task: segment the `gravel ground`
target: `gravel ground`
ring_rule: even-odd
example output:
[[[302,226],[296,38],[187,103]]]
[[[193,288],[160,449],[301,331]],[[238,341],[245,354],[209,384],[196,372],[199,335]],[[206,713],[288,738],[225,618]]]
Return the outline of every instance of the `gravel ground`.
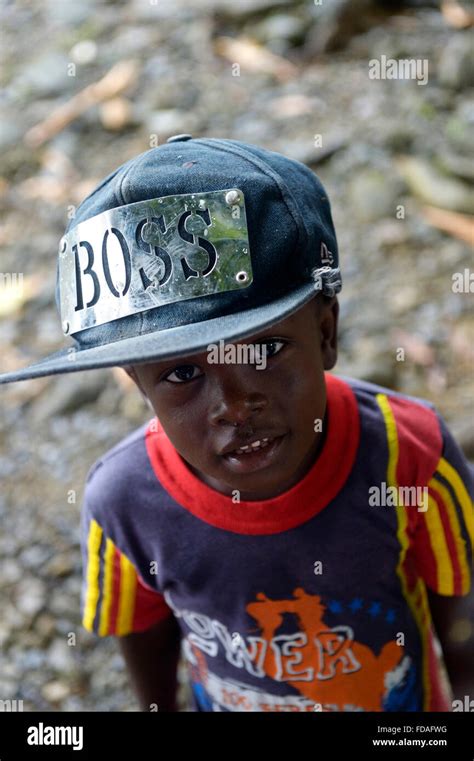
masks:
[[[329,2],[318,8],[314,3],[278,0],[125,2],[28,2],[2,3],[4,34],[0,138],[1,272],[22,274],[23,288],[3,288],[0,305],[1,369],[7,371],[62,347],[63,341],[53,299],[57,244],[74,209],[99,180],[122,162],[177,133],[229,137],[257,143],[307,162],[320,175],[331,197],[345,281],[341,297],[341,353],[337,370],[434,401],[470,458],[474,459],[472,404],[474,388],[474,314],[469,293],[453,293],[453,275],[473,266],[465,232],[468,214],[474,212],[469,136],[474,122],[473,57],[467,29],[453,29],[433,3]],[[99,640],[82,629],[78,612],[81,578],[79,516],[86,472],[97,458],[150,415],[119,369],[30,381],[1,389],[0,424],[0,602],[0,699],[23,699],[25,710],[138,710],[114,639]],[[407,80],[371,80],[368,75],[369,60],[381,57],[428,60],[428,84]],[[123,67],[103,84],[104,98],[81,110],[60,129],[50,116],[122,61]],[[180,703],[185,710],[188,696],[183,685]],[[405,361],[396,360],[399,347],[405,349]]]

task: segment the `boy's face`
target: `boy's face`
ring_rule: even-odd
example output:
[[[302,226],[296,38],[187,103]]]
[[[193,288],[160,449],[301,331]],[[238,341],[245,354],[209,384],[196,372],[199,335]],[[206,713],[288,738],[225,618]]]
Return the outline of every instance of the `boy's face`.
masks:
[[[268,499],[281,493],[297,483],[313,463],[322,440],[322,435],[315,421],[324,419],[326,408],[324,371],[332,368],[336,362],[338,305],[336,297],[327,303],[315,298],[291,316],[271,327],[233,345],[239,347],[260,344],[260,361],[266,353],[266,362],[245,365],[240,359],[249,355],[241,351],[239,364],[211,363],[209,351],[176,360],[135,365],[126,369],[150,402],[165,432],[176,449],[198,477],[212,487],[226,494],[238,489],[242,500]],[[234,349],[234,359],[240,356]],[[261,441],[261,446],[250,446]]]

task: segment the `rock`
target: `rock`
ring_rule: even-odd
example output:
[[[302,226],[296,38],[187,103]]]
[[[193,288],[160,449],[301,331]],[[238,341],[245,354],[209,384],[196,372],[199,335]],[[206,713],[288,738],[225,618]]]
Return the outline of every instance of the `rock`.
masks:
[[[434,166],[424,159],[412,157],[403,157],[397,160],[397,166],[413,194],[425,203],[448,210],[474,214],[474,191],[467,185],[459,180],[441,173]]]
[[[14,536],[9,535],[7,536],[0,536],[0,554],[3,556],[13,556],[17,554],[18,550],[18,544]]]
[[[341,49],[349,42],[353,35],[363,32],[370,28],[380,15],[380,10],[374,0],[332,0],[328,2],[321,0],[321,4],[314,4],[312,11],[313,22],[310,28],[304,50],[305,54],[310,57],[317,56],[323,53]]]
[[[5,648],[12,633],[11,632],[9,627],[4,622],[0,622],[0,648]]]
[[[0,570],[0,587],[7,586],[20,580],[23,574],[20,564],[14,559],[7,558],[1,561]]]
[[[457,420],[451,425],[451,430],[456,440],[466,456],[469,460],[474,461],[474,432],[472,424],[472,420],[468,417]]]
[[[23,88],[24,92],[33,94],[37,98],[60,94],[64,91],[68,91],[74,81],[74,77],[68,75],[68,66],[70,62],[65,54],[61,53],[56,50],[49,50],[30,61],[20,77],[18,84]]]
[[[58,0],[45,0],[45,10],[50,17],[50,22],[55,26],[61,24],[66,29],[70,26],[71,28],[89,20],[95,15],[96,7],[96,0],[83,0],[79,3],[72,3],[58,2]]]
[[[411,148],[412,145],[416,138],[416,132],[415,128],[407,124],[397,122],[397,123],[388,127],[385,136],[385,144],[390,151],[397,152],[406,151]]]
[[[38,634],[40,638],[42,645],[46,645],[55,632],[56,624],[54,617],[49,614],[47,611],[38,615],[37,619],[35,620],[34,629]]]
[[[18,676],[18,670],[14,664],[10,662],[4,661],[2,663],[1,672],[3,677],[13,678]]]
[[[32,670],[43,668],[46,664],[46,654],[42,651],[38,649],[33,649],[28,640],[22,639],[22,646],[26,649],[17,656],[15,666],[22,672],[28,672]]]
[[[401,247],[405,247],[410,241],[410,231],[404,219],[383,219],[371,228],[370,235],[374,242],[374,247],[385,250],[397,249]]]
[[[83,698],[78,696],[72,696],[65,699],[62,705],[62,710],[66,712],[79,712],[83,710]]]
[[[15,607],[11,604],[7,604],[2,611],[3,621],[6,627],[11,631],[15,630],[16,631],[24,628],[26,624],[25,620],[25,616]]]
[[[261,21],[251,26],[249,33],[260,42],[268,46],[274,53],[283,54],[293,45],[299,42],[303,39],[305,30],[307,25],[304,19],[298,16],[285,13],[276,13],[265,18]]]
[[[399,180],[394,174],[388,175],[376,169],[365,169],[356,174],[349,183],[349,199],[351,206],[358,220],[362,222],[371,222],[384,217],[395,217],[396,212],[397,200],[403,188]]]
[[[283,7],[288,5],[287,0],[240,0],[237,3],[232,0],[205,0],[220,19],[233,19],[241,22],[247,19],[279,7]]]
[[[45,546],[39,545],[33,545],[24,549],[20,554],[19,559],[22,566],[31,569],[39,569],[51,555],[51,548]]]
[[[470,31],[459,33],[452,37],[442,52],[438,67],[438,77],[441,84],[446,87],[456,90],[461,90],[470,87],[474,85],[474,44],[472,35]]]
[[[293,141],[289,139],[285,141],[285,145],[280,147],[280,151],[292,158],[313,167],[319,165],[339,151],[344,148],[347,142],[346,138],[342,135],[333,134],[331,138],[320,147],[316,147],[312,141]]]
[[[44,568],[43,570],[46,575],[58,578],[61,578],[70,575],[74,569],[74,563],[70,552],[64,553],[54,556]]]
[[[416,308],[419,304],[421,299],[420,290],[416,285],[406,284],[393,288],[391,298],[391,312],[396,315],[404,315],[410,310]]]
[[[0,149],[5,150],[16,143],[19,142],[22,136],[22,130],[20,125],[18,122],[18,115],[4,107],[0,108]]]
[[[48,665],[53,669],[59,672],[70,672],[75,669],[75,665],[73,653],[74,648],[66,643],[66,641],[56,638],[52,643],[47,652]]]
[[[443,170],[447,173],[451,173],[468,182],[474,182],[474,159],[458,154],[454,154],[446,148],[439,153],[438,154],[438,160],[441,170]]]
[[[22,614],[29,617],[34,617],[44,606],[46,599],[46,589],[44,583],[38,579],[32,578],[25,578],[19,582],[15,590],[16,604],[18,611]]]
[[[97,370],[92,373],[84,373],[68,374],[53,380],[48,387],[31,406],[32,418],[35,424],[42,422],[58,415],[65,415],[75,411],[86,405],[95,401],[104,390],[110,378],[109,374],[103,371]]]
[[[341,363],[341,367],[338,368],[338,372],[364,381],[369,382],[396,390],[398,386],[397,375],[394,358],[388,355],[382,358],[372,359],[362,357],[355,362]]]
[[[58,617],[65,616],[69,616],[71,613],[71,597],[69,593],[64,592],[63,588],[58,585],[52,592],[49,597],[48,604],[48,609],[53,615]],[[71,626],[68,621],[68,629]],[[58,632],[59,630],[59,626],[57,626]]]
[[[69,696],[70,692],[69,686],[63,682],[58,680],[54,680],[44,685],[41,691],[42,696],[49,702],[53,704],[59,704]]]
[[[461,100],[454,114],[448,120],[446,124],[445,135],[448,141],[457,151],[470,156],[472,152],[472,134],[474,127],[474,103],[470,100]]]
[[[15,681],[11,680],[0,678],[0,695],[2,700],[12,700],[16,698],[10,696],[15,696],[17,687]]]
[[[192,113],[177,109],[167,109],[150,113],[147,118],[147,124],[146,128],[150,134],[158,136],[159,144],[165,142],[167,138],[175,134],[189,133],[194,135],[198,128],[198,118]]]
[[[91,63],[96,59],[98,50],[96,41],[91,40],[81,40],[72,47],[70,54],[72,61],[80,65],[86,65]]]

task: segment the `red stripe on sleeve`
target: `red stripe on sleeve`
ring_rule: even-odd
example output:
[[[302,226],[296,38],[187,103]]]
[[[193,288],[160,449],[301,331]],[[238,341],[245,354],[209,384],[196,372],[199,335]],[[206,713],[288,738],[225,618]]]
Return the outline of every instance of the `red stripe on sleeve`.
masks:
[[[173,613],[164,599],[163,595],[147,586],[137,573],[137,582],[135,604],[132,626],[132,631],[142,631],[147,629],[156,623],[165,619]]]
[[[441,455],[443,445],[441,432],[436,412],[418,403],[394,397],[389,397],[390,404],[396,422],[399,446],[399,455],[396,475],[399,486],[426,486],[435,471]]]
[[[110,610],[109,625],[108,629],[110,634],[116,634],[119,608],[120,596],[121,569],[120,566],[120,552],[115,546],[113,556],[113,563],[112,598]]]

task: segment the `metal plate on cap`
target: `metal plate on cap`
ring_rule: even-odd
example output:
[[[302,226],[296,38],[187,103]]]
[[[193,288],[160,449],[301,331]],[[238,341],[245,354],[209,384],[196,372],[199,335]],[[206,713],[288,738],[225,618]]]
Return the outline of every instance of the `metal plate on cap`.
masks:
[[[61,240],[59,254],[59,277],[61,318],[64,332],[70,334],[169,303],[246,288],[253,280],[244,195],[239,188],[231,188],[224,190],[162,197],[123,206],[107,211],[80,223]]]

